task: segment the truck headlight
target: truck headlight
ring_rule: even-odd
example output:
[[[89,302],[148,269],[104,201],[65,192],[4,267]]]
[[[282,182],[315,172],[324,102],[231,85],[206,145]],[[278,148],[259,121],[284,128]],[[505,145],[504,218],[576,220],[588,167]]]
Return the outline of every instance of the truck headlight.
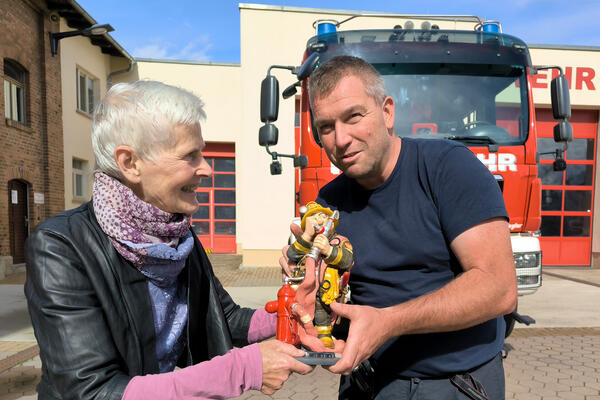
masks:
[[[523,253],[514,253],[514,259],[516,269],[527,268],[538,268],[540,265],[540,252],[525,252]]]
[[[541,284],[541,252],[519,252],[514,254],[514,259],[516,270],[517,280],[517,284],[520,289],[535,287],[539,287]]]

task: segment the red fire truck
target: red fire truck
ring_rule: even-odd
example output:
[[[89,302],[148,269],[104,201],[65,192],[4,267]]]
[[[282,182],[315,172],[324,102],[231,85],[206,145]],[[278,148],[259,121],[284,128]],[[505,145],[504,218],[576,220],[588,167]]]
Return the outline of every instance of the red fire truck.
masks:
[[[387,94],[394,99],[396,106],[394,130],[398,136],[428,139],[443,138],[464,143],[488,167],[502,189],[510,220],[509,224],[520,295],[532,293],[541,285],[541,252],[537,234],[541,221],[541,182],[538,176],[538,158],[535,110],[531,86],[533,76],[539,69],[553,69],[554,78],[551,85],[553,116],[559,121],[554,129],[554,140],[562,144],[554,153],[554,170],[566,169],[563,153],[572,137],[568,84],[559,67],[533,67],[527,44],[518,38],[502,33],[500,23],[472,17],[474,30],[443,30],[429,22],[423,22],[420,29],[415,29],[411,20],[388,30],[337,31],[340,22],[329,20],[316,20],[317,35],[308,40],[303,63],[300,67],[274,65],[270,67],[261,87],[261,119],[265,124],[259,131],[259,144],[265,146],[272,159],[271,174],[281,173],[280,157],[293,157],[296,173],[297,206],[315,199],[319,189],[339,173],[320,146],[317,132],[312,124],[306,81],[312,71],[332,57],[343,54],[361,57],[373,65],[383,76]],[[277,118],[279,92],[277,79],[269,73],[274,68],[290,69],[299,80],[283,91],[283,98],[292,97],[300,85],[300,124],[295,154],[281,154],[270,149],[277,143],[278,131],[273,123]],[[438,20],[453,17],[437,16]]]

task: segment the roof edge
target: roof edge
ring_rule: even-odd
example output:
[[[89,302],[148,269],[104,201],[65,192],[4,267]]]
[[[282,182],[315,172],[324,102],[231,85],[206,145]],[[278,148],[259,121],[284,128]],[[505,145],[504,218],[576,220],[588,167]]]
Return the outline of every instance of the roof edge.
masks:
[[[357,16],[387,17],[392,18],[436,19],[441,20],[452,20],[472,22],[474,20],[485,20],[474,15],[444,15],[426,14],[405,14],[374,11],[347,10],[335,9],[314,8],[291,6],[284,6],[270,5],[251,3],[238,3],[238,9],[266,10],[269,11],[282,11],[304,13],[312,13]]]
[[[143,58],[139,58],[137,57],[133,59],[137,62],[159,63],[182,64],[202,65],[211,66],[220,66],[237,67],[241,67],[241,63],[214,62],[208,61],[195,61],[181,60],[165,59]]]
[[[119,52],[126,58],[133,62],[134,58],[108,33],[101,35]],[[68,0],[69,4],[79,13],[87,20],[89,21],[92,26],[98,23],[82,6],[78,4],[76,0]]]
[[[573,45],[565,45],[531,44],[527,44],[530,49],[540,49],[563,50],[586,51],[600,51],[600,46]]]

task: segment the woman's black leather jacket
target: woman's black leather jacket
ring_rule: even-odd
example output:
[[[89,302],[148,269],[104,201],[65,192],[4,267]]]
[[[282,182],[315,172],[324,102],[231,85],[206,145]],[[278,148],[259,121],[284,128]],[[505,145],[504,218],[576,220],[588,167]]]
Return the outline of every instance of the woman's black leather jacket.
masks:
[[[146,278],[131,264],[119,255],[97,223],[91,202],[77,208],[51,218],[39,225],[26,242],[27,279],[25,289],[30,314],[42,360],[42,378],[38,387],[39,399],[121,399],[124,390],[132,376],[159,373],[156,359],[154,322]],[[225,353],[233,347],[247,345],[247,334],[253,310],[237,306],[215,277],[210,263],[198,239],[179,277],[188,287],[188,304],[187,347],[178,363],[181,367],[204,361]]]

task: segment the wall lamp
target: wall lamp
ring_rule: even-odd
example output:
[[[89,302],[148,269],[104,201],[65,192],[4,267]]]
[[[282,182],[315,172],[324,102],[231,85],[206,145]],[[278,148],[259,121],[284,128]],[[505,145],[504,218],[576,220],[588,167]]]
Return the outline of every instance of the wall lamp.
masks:
[[[65,32],[50,33],[50,39],[51,55],[54,56],[56,55],[58,50],[59,40],[69,37],[78,36],[86,36],[86,37],[102,35],[115,30],[110,24],[96,24],[85,29]]]

